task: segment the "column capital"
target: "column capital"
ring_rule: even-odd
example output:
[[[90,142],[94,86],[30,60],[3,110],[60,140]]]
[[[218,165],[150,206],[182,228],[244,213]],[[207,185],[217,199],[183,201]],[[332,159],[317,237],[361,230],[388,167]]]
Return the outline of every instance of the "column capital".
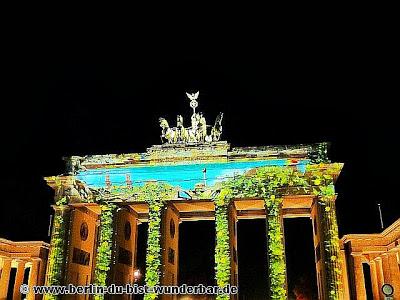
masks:
[[[313,199],[316,199],[316,201],[329,202],[335,202],[337,198],[337,194],[333,194],[335,195],[318,195]]]
[[[315,196],[312,201],[311,208],[312,209],[318,205],[323,205],[327,203],[332,203],[330,204],[336,205],[336,200],[337,196],[336,194],[334,195],[329,196],[317,195]]]
[[[22,264],[25,265],[28,261],[29,260],[25,260],[20,258],[15,258],[17,259],[13,259],[13,264],[12,262],[13,267],[19,268]]]
[[[355,257],[360,257],[364,256],[363,253],[357,252],[352,252],[351,255]]]
[[[32,257],[34,258],[30,258],[30,261],[33,263],[37,263],[42,261],[42,259],[37,257]]]
[[[375,262],[377,257],[381,254],[379,253],[370,253],[368,254],[369,258],[369,261],[372,262],[374,261]]]
[[[52,209],[53,208],[55,212],[66,212],[71,210],[71,207],[68,205],[52,205]]]
[[[393,248],[391,249],[387,252],[391,255],[395,255],[399,254],[399,259],[400,257],[400,248]]]
[[[13,258],[6,256],[1,256],[0,259],[4,262],[10,262],[14,259]]]
[[[277,205],[278,213],[281,218],[282,216],[283,200],[283,198],[279,198],[280,200],[280,201]],[[276,216],[272,214],[269,214],[271,210],[275,207],[271,206],[270,207],[265,203],[264,207],[265,207],[267,217],[268,216],[274,216],[272,217]]]
[[[369,263],[369,260],[361,253],[351,253],[351,257],[352,256],[354,260],[361,261],[363,263]]]

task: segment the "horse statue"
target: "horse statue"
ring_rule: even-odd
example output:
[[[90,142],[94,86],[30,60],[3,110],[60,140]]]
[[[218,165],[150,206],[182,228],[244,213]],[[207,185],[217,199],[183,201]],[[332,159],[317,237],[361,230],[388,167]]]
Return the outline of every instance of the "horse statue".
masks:
[[[188,130],[184,127],[183,122],[183,117],[180,115],[178,115],[177,118],[177,125],[175,130],[176,134],[176,142],[181,143],[183,142],[184,143],[189,141],[189,135]]]
[[[177,117],[177,126],[173,128],[170,128],[168,122],[165,118],[159,118],[160,127],[162,128],[161,139],[162,143],[166,142],[169,143],[184,143],[189,141],[189,135],[188,131],[183,125],[183,118],[180,114]]]
[[[161,139],[162,143],[166,142],[169,143],[173,143],[175,139],[175,135],[176,135],[175,131],[169,127],[168,121],[164,118],[159,118],[159,120],[160,126],[162,130],[161,135]]]
[[[222,124],[223,114],[221,111],[217,117],[214,125],[211,130],[211,135],[210,133],[211,141],[219,141],[220,138],[222,133]]]

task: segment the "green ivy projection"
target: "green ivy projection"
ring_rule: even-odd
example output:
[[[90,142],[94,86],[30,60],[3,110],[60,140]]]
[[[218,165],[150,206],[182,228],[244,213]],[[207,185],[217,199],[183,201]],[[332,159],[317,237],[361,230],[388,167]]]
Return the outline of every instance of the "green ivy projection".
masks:
[[[300,172],[296,167],[288,166],[284,167],[270,166],[253,169],[245,174],[220,183],[213,187],[214,192],[206,191],[204,197],[209,197],[212,193],[215,206],[216,246],[215,251],[215,276],[218,286],[223,287],[229,284],[231,276],[230,263],[228,212],[228,206],[231,200],[237,198],[260,198],[264,200],[268,217],[266,222],[267,230],[268,262],[270,293],[270,299],[286,299],[286,272],[281,213],[282,200],[285,195],[300,194],[298,195],[310,194],[317,195],[323,231],[325,235],[323,260],[327,270],[327,283],[329,287],[329,299],[334,300],[339,299],[341,289],[339,259],[339,244],[336,217],[334,205],[334,180],[341,168],[342,164],[315,164],[307,166],[305,173]],[[148,182],[144,185],[139,187],[123,188],[112,188],[106,200],[98,195],[96,202],[100,203],[102,212],[100,219],[100,236],[95,273],[95,283],[105,286],[112,259],[113,217],[116,206],[115,200],[126,199],[133,201],[145,201],[149,207],[149,223],[146,262],[146,284],[151,287],[160,284],[161,272],[161,242],[160,237],[161,217],[166,201],[176,198],[177,188],[162,182]],[[53,249],[49,258],[50,270],[54,270],[53,274],[49,274],[55,278],[52,282],[58,282],[57,271],[64,256],[62,250],[65,246],[58,237],[63,235],[63,220],[56,215],[55,224],[60,224],[58,231],[54,228],[52,241]],[[145,294],[145,299],[155,299],[159,296],[154,293]],[[218,295],[217,299],[229,299],[229,295]],[[100,294],[96,299],[101,299]]]
[[[96,260],[95,275],[95,284],[99,286],[106,286],[108,273],[110,269],[112,257],[112,246],[114,227],[114,213],[118,207],[112,203],[103,203],[100,205],[101,211],[100,219],[99,240],[99,244],[97,250]],[[94,299],[104,299],[104,295],[95,295]]]
[[[56,211],[54,217],[52,234],[51,238],[52,242],[52,248],[49,254],[47,270],[47,285],[61,285],[62,281],[62,273],[64,261],[64,257],[66,245],[65,232],[66,228],[65,224],[68,219],[66,215],[63,207],[59,207]],[[58,299],[55,295],[46,294],[44,299]]]
[[[68,225],[67,224],[69,219],[67,201],[66,197],[62,197],[56,201],[56,206],[51,237],[51,250],[49,254],[47,270],[47,285],[62,285],[62,277],[64,264],[64,260],[66,249],[66,240],[65,236]],[[44,298],[49,300],[58,299],[58,295],[46,294],[45,293]]]
[[[138,201],[143,200],[149,204],[148,236],[146,258],[146,276],[145,274],[146,285],[150,287],[160,284],[161,269],[161,243],[160,239],[161,217],[162,210],[167,199],[172,199],[176,194],[176,190],[171,186],[165,183],[150,182],[135,190]],[[147,293],[144,298],[147,299],[157,299],[157,293]]]
[[[281,214],[282,197],[286,194],[313,194],[320,197],[318,204],[326,207],[325,212],[329,213],[324,215],[325,225],[327,233],[325,246],[328,268],[335,271],[328,278],[328,284],[330,288],[329,299],[338,299],[340,291],[340,281],[337,255],[339,248],[336,218],[334,209],[328,209],[335,203],[329,200],[334,193],[334,177],[341,168],[341,164],[334,164],[326,165],[320,164],[307,167],[305,175],[296,169],[289,167],[262,167],[228,181],[222,183],[220,191],[215,200],[216,208],[216,221],[217,235],[215,255],[217,284],[221,287],[229,284],[230,275],[229,260],[222,259],[230,256],[229,249],[229,239],[225,238],[229,235],[227,223],[227,204],[234,198],[262,198],[265,202],[265,207],[268,215],[267,222],[268,264],[270,287],[270,299],[286,299],[286,272]],[[217,299],[229,299],[229,295],[220,295]]]

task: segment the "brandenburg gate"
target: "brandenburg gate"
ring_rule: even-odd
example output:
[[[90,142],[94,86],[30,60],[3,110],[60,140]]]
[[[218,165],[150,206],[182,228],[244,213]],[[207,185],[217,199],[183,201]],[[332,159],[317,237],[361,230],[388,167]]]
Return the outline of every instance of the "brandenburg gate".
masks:
[[[241,219],[264,219],[267,230],[267,261],[268,273],[265,280],[269,287],[271,299],[287,299],[286,270],[283,219],[305,217],[312,219],[317,280],[319,299],[348,299],[348,288],[343,279],[345,275],[344,250],[340,249],[335,209],[336,195],[334,185],[342,167],[341,163],[331,163],[327,156],[327,147],[325,143],[309,145],[250,147],[232,147],[227,141],[221,141],[223,114],[219,114],[213,126],[207,125],[204,116],[195,110],[198,106],[198,94],[187,94],[193,111],[190,127],[185,128],[182,115],[177,117],[177,126],[172,128],[164,118],[160,118],[162,144],[149,147],[145,153],[73,156],[66,159],[68,166],[65,174],[46,178],[47,183],[55,190],[54,218],[46,277],[46,285],[86,285],[91,283],[101,285],[134,283],[137,263],[137,240],[139,224],[148,222],[145,281],[148,286],[163,285],[179,285],[179,226],[184,221],[211,220],[215,222],[215,278],[218,286],[238,285],[238,262],[240,255],[237,250],[237,221]],[[145,299],[176,299],[171,295],[146,294]],[[218,299],[237,299],[238,295],[219,295]]]

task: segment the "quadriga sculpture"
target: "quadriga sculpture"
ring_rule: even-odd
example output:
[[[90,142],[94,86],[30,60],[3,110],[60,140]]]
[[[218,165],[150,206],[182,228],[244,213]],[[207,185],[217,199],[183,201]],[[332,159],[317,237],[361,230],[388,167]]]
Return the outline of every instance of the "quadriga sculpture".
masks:
[[[183,117],[180,115],[177,116],[177,123],[176,127],[170,128],[168,121],[164,118],[159,118],[159,121],[161,129],[161,139],[162,143],[167,143],[171,144],[180,143],[207,143],[219,141],[222,133],[222,125],[223,113],[218,114],[213,127],[207,125],[206,120],[202,113],[196,113],[196,109],[198,105],[197,99],[200,92],[197,92],[192,94],[186,93],[190,101],[190,105],[193,109],[193,113],[191,117],[191,127],[184,128]],[[209,127],[211,127],[210,133],[208,133]]]

